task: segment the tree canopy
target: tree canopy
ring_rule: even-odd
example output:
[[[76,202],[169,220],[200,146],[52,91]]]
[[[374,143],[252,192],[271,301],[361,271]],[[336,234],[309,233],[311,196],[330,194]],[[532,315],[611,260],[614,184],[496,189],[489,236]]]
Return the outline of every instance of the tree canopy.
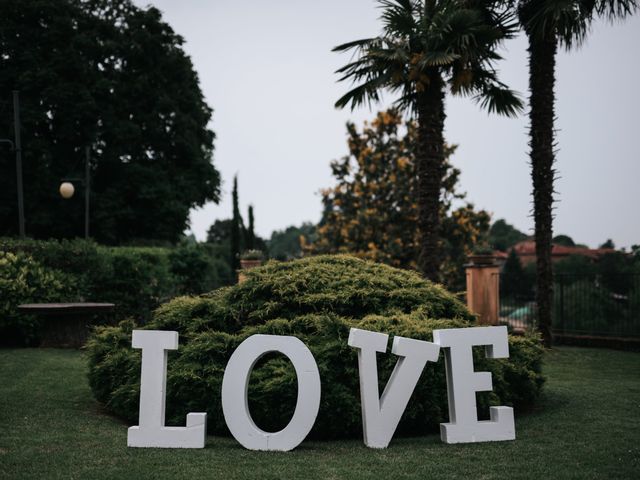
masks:
[[[341,80],[350,80],[356,85],[336,102],[336,107],[355,106],[379,100],[382,89],[397,95],[395,106],[416,116],[417,126],[416,174],[418,178],[416,196],[418,200],[417,220],[420,236],[419,270],[429,279],[439,281],[442,276],[442,253],[439,249],[442,243],[443,227],[440,223],[441,200],[440,195],[447,170],[444,146],[445,94],[471,96],[486,110],[510,116],[516,115],[523,107],[519,97],[498,79],[495,62],[501,58],[497,50],[502,41],[512,36],[516,32],[513,13],[506,2],[499,1],[419,0],[380,0],[383,33],[377,37],[353,41],[335,47],[334,51],[354,51],[353,59],[336,72],[342,75]]]
[[[528,238],[526,234],[520,231],[503,219],[497,219],[491,226],[489,231],[488,244],[494,249],[502,251],[506,251],[517,243]]]
[[[293,225],[281,230],[273,231],[268,243],[268,250],[270,257],[279,260],[290,260],[301,257],[304,253],[309,244],[314,242],[316,238],[316,225],[309,222],[305,222],[299,227]]]
[[[325,253],[332,252],[351,253],[360,257],[383,262],[396,267],[416,268],[420,249],[418,223],[418,180],[416,174],[417,124],[413,121],[404,122],[399,112],[393,109],[379,114],[360,131],[351,123],[347,124],[349,155],[331,163],[336,185],[323,191],[324,212],[317,232],[318,238],[311,247],[312,251]],[[489,227],[489,214],[481,210],[477,212],[472,204],[464,202],[465,195],[457,190],[460,171],[445,162],[446,170],[442,185],[440,217],[442,241],[440,248],[443,279],[450,288],[462,289],[464,281],[463,264],[473,245],[486,234]],[[444,145],[447,156],[454,152],[455,147]]]
[[[36,237],[74,237],[83,233],[83,186],[76,184],[76,194],[71,200],[63,200],[57,192],[62,177],[83,177],[84,152],[86,145],[91,147],[91,235],[99,241],[112,244],[144,239],[175,242],[188,225],[190,208],[219,199],[219,174],[212,164],[214,133],[207,127],[213,111],[205,103],[192,62],[182,49],[183,41],[162,19],[160,11],[154,8],[139,8],[129,0],[36,0],[30,1],[8,0],[0,3],[0,100],[9,100],[12,90],[20,90],[22,125],[26,226],[27,234]],[[17,232],[15,165],[11,152],[4,150],[0,152],[0,234],[11,235]],[[10,110],[5,107],[0,114],[0,136],[8,136],[12,130]]]

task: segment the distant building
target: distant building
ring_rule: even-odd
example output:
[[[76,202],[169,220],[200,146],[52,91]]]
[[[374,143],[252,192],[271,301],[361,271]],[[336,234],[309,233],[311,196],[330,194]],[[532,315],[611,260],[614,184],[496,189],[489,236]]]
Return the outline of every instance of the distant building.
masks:
[[[594,262],[604,255],[616,252],[614,248],[603,248],[593,249],[577,246],[567,246],[552,244],[552,262],[556,262],[572,255],[581,255],[589,258]],[[514,245],[512,248],[520,260],[523,266],[536,262],[536,245],[534,240],[524,240]],[[507,254],[503,254],[505,259]]]

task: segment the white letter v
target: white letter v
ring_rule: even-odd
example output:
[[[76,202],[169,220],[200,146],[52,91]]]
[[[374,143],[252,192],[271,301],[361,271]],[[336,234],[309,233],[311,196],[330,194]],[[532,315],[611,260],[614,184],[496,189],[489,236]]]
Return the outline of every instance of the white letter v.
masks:
[[[358,358],[364,440],[365,445],[372,448],[387,448],[427,361],[437,361],[440,347],[434,343],[397,336],[393,340],[392,353],[400,357],[394,369],[381,397],[379,398],[376,352],[386,353],[388,335],[381,333],[351,328],[347,345],[358,348]]]

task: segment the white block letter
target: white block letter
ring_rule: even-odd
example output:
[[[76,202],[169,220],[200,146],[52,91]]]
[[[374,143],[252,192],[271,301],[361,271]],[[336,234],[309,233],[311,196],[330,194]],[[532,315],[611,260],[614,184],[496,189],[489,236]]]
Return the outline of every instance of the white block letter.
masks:
[[[400,356],[381,397],[379,396],[376,352],[386,353],[388,335],[380,333],[351,328],[347,344],[358,349],[358,358],[364,442],[370,448],[387,448],[427,361],[437,361],[439,353],[439,346],[429,342],[396,336],[393,342],[392,353]]]
[[[176,350],[178,346],[178,333],[173,331],[133,330],[132,347],[142,349],[139,426],[133,426],[128,429],[128,447],[193,448],[204,448],[206,435],[206,413],[188,413],[186,420],[186,427],[165,427],[165,406],[167,363],[168,350]]]
[[[476,391],[492,391],[491,372],[474,372],[472,346],[484,345],[487,358],[505,358],[509,357],[507,326],[483,327],[437,330],[433,330],[434,341],[444,348],[449,410],[449,423],[441,423],[441,439],[446,443],[464,443],[490,441],[515,440],[515,430],[513,408],[504,406],[490,407],[490,421],[478,421],[476,406]]]
[[[303,441],[313,426],[319,409],[321,384],[318,368],[311,352],[299,339],[290,336],[268,335],[257,334],[251,336],[241,343],[231,356],[224,373],[222,387],[222,404],[224,417],[229,430],[237,441],[246,448],[252,450],[274,450],[287,451],[293,449]],[[253,421],[249,412],[247,395],[251,371],[258,360],[268,352],[280,352],[289,358],[296,371],[298,387],[296,407],[292,419],[282,431],[272,433],[266,432],[257,427]]]

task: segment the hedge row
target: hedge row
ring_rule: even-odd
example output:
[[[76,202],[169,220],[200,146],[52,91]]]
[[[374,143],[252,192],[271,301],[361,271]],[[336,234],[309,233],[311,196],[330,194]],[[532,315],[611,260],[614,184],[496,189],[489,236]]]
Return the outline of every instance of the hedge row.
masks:
[[[311,435],[320,438],[359,437],[362,431],[356,350],[347,345],[349,329],[353,327],[431,341],[433,329],[470,327],[474,325],[472,315],[452,294],[411,272],[343,256],[321,256],[285,263],[272,262],[249,272],[246,283],[217,290],[205,296],[177,298],[157,309],[151,321],[143,328],[179,331],[180,348],[169,354],[167,385],[167,423],[183,426],[187,412],[207,411],[209,432],[217,434],[228,434],[221,410],[221,386],[224,369],[232,353],[243,340],[254,334],[292,335],[302,340],[313,353],[320,372],[322,387],[320,411]],[[131,332],[137,325],[132,321],[124,321],[118,327],[100,328],[88,343],[89,379],[94,395],[110,411],[132,423],[137,421],[139,403],[140,350],[131,349]],[[542,350],[536,337],[509,337],[510,355],[508,359],[488,360],[478,350],[475,369],[492,371],[494,392],[478,395],[480,415],[487,415],[489,405],[512,405],[519,409],[527,408],[538,398],[544,380],[541,371]],[[297,392],[295,371],[284,356],[272,355],[263,358],[253,371],[249,391],[250,410],[256,424],[267,431],[277,431],[289,422],[295,404]],[[444,364],[441,356],[439,363],[430,363],[424,371],[398,429],[399,434],[418,434],[435,430],[448,416]],[[397,360],[393,354],[377,355],[381,381],[386,383]]]
[[[160,304],[178,295],[201,293],[229,282],[230,272],[226,262],[217,256],[204,245],[185,244],[174,248],[144,247],[107,247],[83,240],[44,241],[7,239],[0,240],[0,258],[3,262],[0,272],[0,341],[5,344],[27,344],[37,342],[39,322],[37,318],[17,313],[19,303],[73,301],[111,302],[116,304],[116,314],[118,318],[132,317],[142,324],[150,319],[152,311]]]

